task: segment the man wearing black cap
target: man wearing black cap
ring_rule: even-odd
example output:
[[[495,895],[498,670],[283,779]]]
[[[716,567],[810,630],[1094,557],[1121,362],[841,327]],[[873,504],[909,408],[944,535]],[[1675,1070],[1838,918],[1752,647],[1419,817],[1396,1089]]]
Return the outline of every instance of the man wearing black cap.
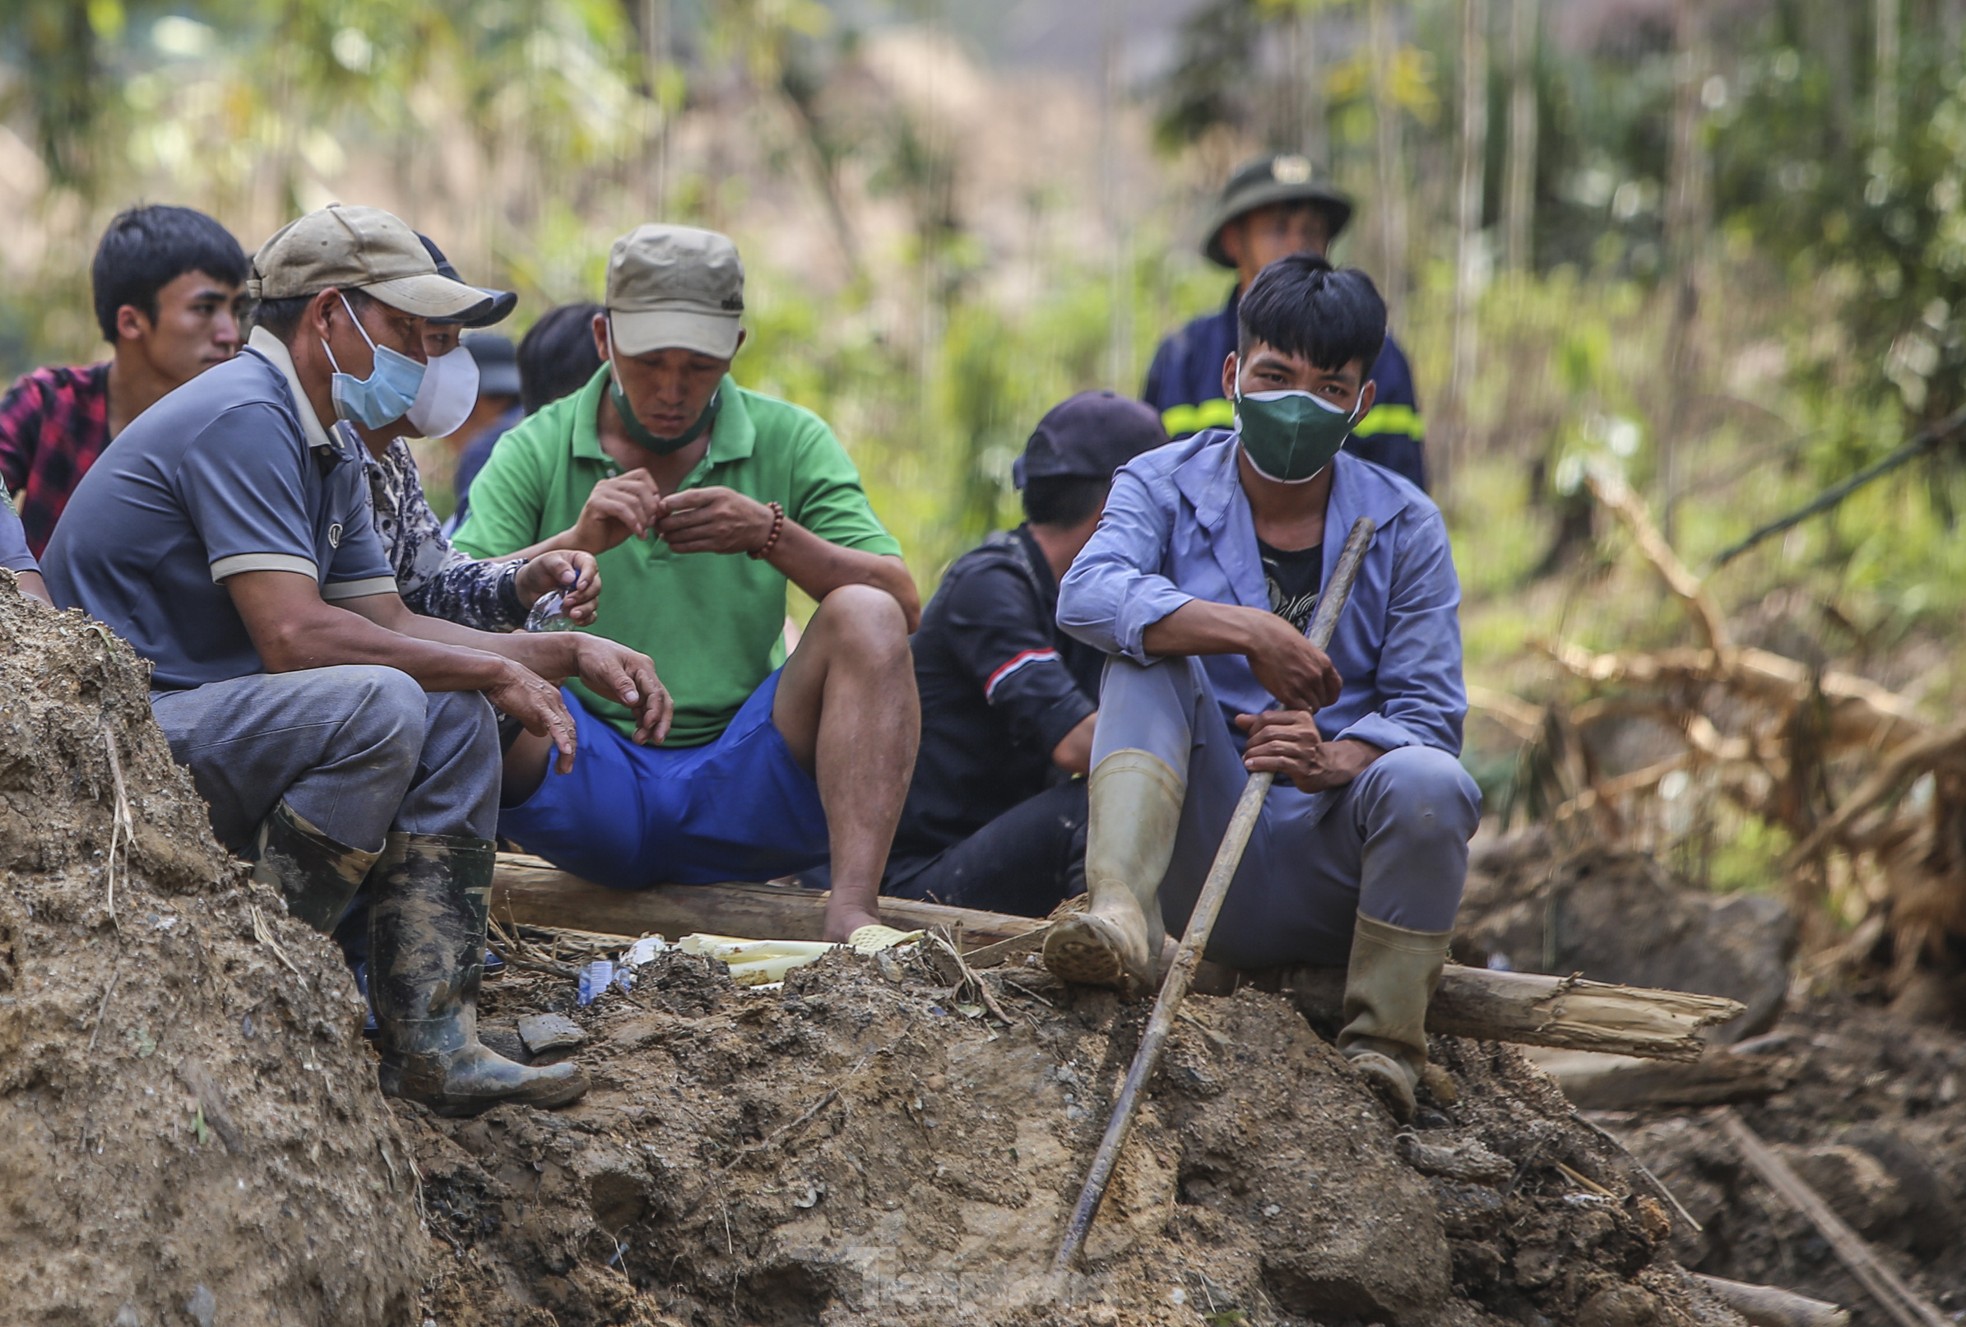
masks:
[[[1236,271],[1238,281],[1223,310],[1196,318],[1160,343],[1142,395],[1159,412],[1170,436],[1184,437],[1206,428],[1232,427],[1235,409],[1221,390],[1224,363],[1237,347],[1238,303],[1257,273],[1277,258],[1305,250],[1323,257],[1353,215],[1353,202],[1348,196],[1315,177],[1310,161],[1296,154],[1272,154],[1247,162],[1230,177],[1206,234],[1202,252],[1213,264]],[[1376,386],[1376,404],[1355,428],[1344,449],[1395,472],[1424,490],[1426,486],[1422,423],[1410,369],[1404,353],[1389,333],[1369,375]]]
[[[922,734],[917,763],[882,887],[887,894],[1025,915],[1044,915],[1066,896],[1082,892],[1087,802],[1085,785],[1103,654],[1063,634],[1055,620],[1059,580],[1096,529],[1116,469],[1167,439],[1152,409],[1107,392],[1086,392],[1047,412],[1014,467],[1027,519],[954,562],[926,609],[912,645],[922,712]]]

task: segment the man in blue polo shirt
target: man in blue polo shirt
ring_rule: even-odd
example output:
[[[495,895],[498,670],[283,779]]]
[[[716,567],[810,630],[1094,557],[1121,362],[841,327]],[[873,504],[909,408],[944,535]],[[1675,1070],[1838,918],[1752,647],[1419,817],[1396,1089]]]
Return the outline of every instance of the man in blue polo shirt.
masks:
[[[1061,978],[1151,991],[1164,927],[1184,928],[1250,771],[1277,775],[1210,938],[1207,957],[1243,969],[1348,963],[1339,1049],[1401,1119],[1411,1118],[1427,1049],[1424,1015],[1444,962],[1479,809],[1479,792],[1457,761],[1465,712],[1456,578],[1441,513],[1415,486],[1339,450],[1348,431],[1374,407],[1369,366],[1384,340],[1385,308],[1367,276],[1300,253],[1264,269],[1241,302],[1239,347],[1222,369],[1221,391],[1236,403],[1235,429],[1211,429],[1146,454],[1119,472],[1100,527],[1061,583],[1058,617],[1064,629],[1108,654],[1093,745],[1086,875],[1090,909],[1049,932],[1044,961]],[[1362,515],[1378,527],[1326,655],[1303,634],[1350,527]]]
[[[1352,216],[1353,202],[1348,196],[1316,178],[1308,160],[1298,154],[1269,155],[1247,162],[1230,177],[1209,227],[1202,251],[1214,264],[1236,271],[1236,284],[1222,310],[1196,318],[1161,343],[1150,368],[1142,398],[1162,413],[1167,433],[1176,438],[1232,424],[1233,406],[1221,390],[1223,364],[1237,346],[1239,301],[1256,275],[1274,260],[1299,251],[1325,255]],[[1422,423],[1410,368],[1400,346],[1388,335],[1367,376],[1376,384],[1375,404],[1354,429],[1344,450],[1398,473],[1424,491],[1426,486]]]
[[[218,837],[256,859],[255,876],[281,890],[293,915],[329,931],[365,881],[371,897],[371,982],[385,1090],[458,1115],[509,1102],[553,1107],[580,1096],[587,1082],[576,1065],[525,1068],[483,1048],[475,1033],[497,810],[500,754],[493,705],[559,743],[562,766],[571,764],[573,725],[549,677],[578,673],[653,723],[648,706],[659,691],[647,658],[608,643],[487,635],[409,611],[375,531],[359,445],[349,428],[384,429],[411,409],[424,371],[424,321],[469,316],[487,295],[441,276],[411,229],[377,208],[329,207],[288,225],[256,254],[249,292],[258,302],[248,351],[171,392],[119,435],[79,486],[55,532],[45,567],[56,602],[97,616],[153,662],[153,713],[208,804]]]

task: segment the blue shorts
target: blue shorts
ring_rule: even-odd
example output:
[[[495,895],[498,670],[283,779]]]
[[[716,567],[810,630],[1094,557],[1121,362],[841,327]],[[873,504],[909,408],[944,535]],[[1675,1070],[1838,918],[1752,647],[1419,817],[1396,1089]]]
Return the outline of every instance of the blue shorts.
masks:
[[[590,713],[569,690],[561,692],[576,723],[578,747],[573,772],[563,776],[549,767],[544,783],[524,803],[500,809],[499,834],[572,874],[609,888],[634,889],[659,884],[766,880],[818,866],[828,858],[828,830],[816,783],[800,766],[771,720],[780,673],[775,670],[745,702],[722,735],[707,746],[671,749],[639,746],[608,722]]]

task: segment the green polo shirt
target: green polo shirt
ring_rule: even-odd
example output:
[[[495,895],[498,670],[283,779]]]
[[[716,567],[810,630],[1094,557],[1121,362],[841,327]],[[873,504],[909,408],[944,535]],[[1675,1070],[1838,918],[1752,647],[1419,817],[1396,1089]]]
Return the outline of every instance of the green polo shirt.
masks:
[[[594,631],[650,655],[676,706],[668,746],[699,746],[717,739],[747,698],[783,660],[782,630],[787,604],[787,578],[767,562],[739,554],[674,554],[664,541],[633,538],[599,556],[603,587]],[[762,502],[779,501],[789,518],[832,544],[869,553],[899,555],[900,545],[875,518],[856,469],[827,424],[809,410],[740,388],[727,376],[722,383],[722,404],[705,456],[683,481],[682,488],[728,487]],[[476,558],[503,556],[574,526],[594,486],[622,470],[600,447],[596,422],[608,375],[605,365],[581,392],[544,408],[504,434],[472,485],[469,515],[452,542]],[[573,687],[590,709],[630,736],[635,725],[628,709],[575,683]]]

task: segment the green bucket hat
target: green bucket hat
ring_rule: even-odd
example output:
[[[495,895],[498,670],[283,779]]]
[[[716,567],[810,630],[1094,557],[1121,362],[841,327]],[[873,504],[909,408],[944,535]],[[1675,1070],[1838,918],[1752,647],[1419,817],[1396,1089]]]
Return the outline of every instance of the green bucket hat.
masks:
[[[1312,163],[1299,154],[1270,154],[1246,162],[1230,176],[1207,231],[1203,249],[1205,256],[1221,267],[1232,268],[1236,265],[1221,246],[1221,231],[1232,221],[1260,207],[1274,204],[1303,202],[1318,205],[1328,218],[1331,238],[1335,240],[1350,219],[1354,207],[1351,197],[1314,178]]]

